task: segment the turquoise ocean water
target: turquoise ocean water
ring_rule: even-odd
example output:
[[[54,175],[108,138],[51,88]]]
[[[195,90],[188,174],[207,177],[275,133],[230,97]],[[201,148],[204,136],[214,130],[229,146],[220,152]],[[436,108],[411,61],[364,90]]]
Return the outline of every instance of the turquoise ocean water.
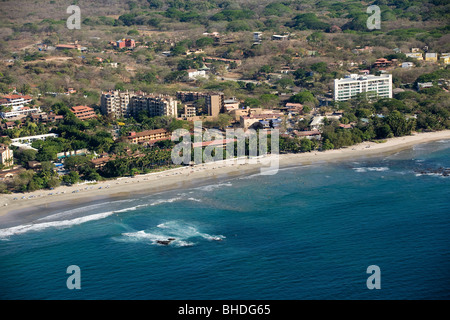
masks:
[[[264,176],[258,174],[218,180],[201,186],[127,198],[113,199],[54,212],[18,226],[0,225],[0,299],[450,299],[450,178],[437,174],[419,174],[422,169],[450,168],[450,141],[446,140],[415,147],[393,155],[349,160],[337,163],[322,163],[281,169],[276,175]],[[68,290],[66,268],[75,264],[81,269],[81,290]],[[375,264],[381,269],[381,290],[368,290],[366,268]],[[161,245],[156,242],[171,237],[176,239],[169,245]]]

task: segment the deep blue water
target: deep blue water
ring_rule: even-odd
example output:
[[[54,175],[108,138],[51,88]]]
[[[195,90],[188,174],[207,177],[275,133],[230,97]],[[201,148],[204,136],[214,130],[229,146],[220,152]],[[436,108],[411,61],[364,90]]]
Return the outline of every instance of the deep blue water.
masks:
[[[21,226],[0,228],[0,299],[450,299],[450,177],[417,174],[416,169],[450,168],[450,141],[440,141],[400,152],[395,155],[281,169],[275,176],[253,175],[223,180],[204,186],[94,204],[62,211]],[[81,268],[81,290],[68,290],[66,268],[75,264]],[[366,268],[375,264],[381,269],[381,290],[368,290]],[[156,240],[170,237],[177,239],[168,246],[157,244]]]

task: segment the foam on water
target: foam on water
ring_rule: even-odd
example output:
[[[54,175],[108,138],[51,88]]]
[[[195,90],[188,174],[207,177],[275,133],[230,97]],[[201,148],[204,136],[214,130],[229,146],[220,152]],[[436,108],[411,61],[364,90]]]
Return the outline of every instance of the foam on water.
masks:
[[[115,213],[115,211],[110,211],[76,218],[68,220],[63,220],[48,222],[21,225],[4,229],[0,229],[0,240],[6,239],[12,236],[26,233],[32,231],[41,231],[50,228],[66,228],[92,221],[103,219]]]
[[[221,183],[209,185],[196,188],[197,190],[206,191],[212,191],[219,188],[226,186],[232,186],[232,183],[230,182],[223,182],[225,183]]]
[[[226,238],[222,235],[211,235],[207,233],[200,232],[196,226],[186,223],[178,221],[170,221],[162,223],[148,230],[142,230],[134,232],[130,232],[122,233],[123,238],[117,240],[121,241],[142,242],[154,245],[163,245],[157,242],[168,240],[168,238],[172,238],[176,239],[169,243],[170,246],[179,247],[193,246],[197,244],[191,240],[198,238],[210,241],[220,241]]]
[[[376,172],[382,172],[387,171],[390,169],[387,167],[357,167],[355,168],[351,168],[357,172],[362,173],[369,171]]]

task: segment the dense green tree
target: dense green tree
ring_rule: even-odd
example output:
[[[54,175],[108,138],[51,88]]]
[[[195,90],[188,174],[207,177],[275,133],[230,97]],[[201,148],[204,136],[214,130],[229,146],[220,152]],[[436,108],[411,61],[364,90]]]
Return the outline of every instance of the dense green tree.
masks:
[[[214,40],[212,38],[208,37],[202,37],[196,40],[196,45],[201,48],[204,48],[210,46],[214,44]]]
[[[304,90],[294,95],[289,98],[289,102],[297,103],[301,103],[302,104],[308,102],[312,102],[316,103],[317,101],[317,100],[311,92],[307,90]]]
[[[329,139],[327,139],[323,142],[322,146],[322,150],[329,150],[334,149],[334,145],[331,143]]]
[[[412,126],[408,122],[403,114],[402,114],[398,111],[394,111],[386,117],[386,124],[389,125],[394,136],[398,137],[399,136],[409,135],[411,132]]]
[[[376,133],[376,137],[379,139],[383,139],[392,137],[393,135],[391,128],[388,124],[385,124],[380,126],[375,129]]]
[[[312,141],[306,138],[302,138],[300,142],[300,148],[301,152],[308,152],[312,151],[312,145],[313,147]]]

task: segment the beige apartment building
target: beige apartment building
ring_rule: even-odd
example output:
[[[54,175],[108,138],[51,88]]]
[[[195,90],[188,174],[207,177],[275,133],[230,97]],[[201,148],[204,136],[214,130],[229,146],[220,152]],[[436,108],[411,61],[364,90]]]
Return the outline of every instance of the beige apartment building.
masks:
[[[4,166],[5,167],[11,167],[13,164],[13,151],[10,149],[9,149],[8,145],[4,144],[0,144],[0,164]]]
[[[113,118],[118,119],[123,118],[129,116],[128,111],[130,101],[131,97],[135,95],[134,92],[115,90],[117,91],[113,91],[102,93],[101,100],[101,110],[103,114],[111,115]]]
[[[159,95],[140,93],[125,91],[109,91],[111,92],[102,93],[101,102],[101,110],[103,114],[110,115],[114,118],[118,119],[138,114],[143,111],[147,111],[149,116],[162,116],[177,117],[177,102],[173,97],[165,95]]]
[[[178,91],[177,94],[177,98],[184,102],[189,102],[198,100],[204,98],[205,100],[205,110],[208,116],[216,116],[220,113],[224,111],[224,94],[220,92],[211,93],[195,92],[190,92]]]
[[[143,111],[147,111],[150,117],[158,116],[162,116],[177,117],[177,100],[170,96],[166,95],[155,95],[152,94],[148,95],[138,95],[131,97],[130,104],[130,115],[136,115]]]

